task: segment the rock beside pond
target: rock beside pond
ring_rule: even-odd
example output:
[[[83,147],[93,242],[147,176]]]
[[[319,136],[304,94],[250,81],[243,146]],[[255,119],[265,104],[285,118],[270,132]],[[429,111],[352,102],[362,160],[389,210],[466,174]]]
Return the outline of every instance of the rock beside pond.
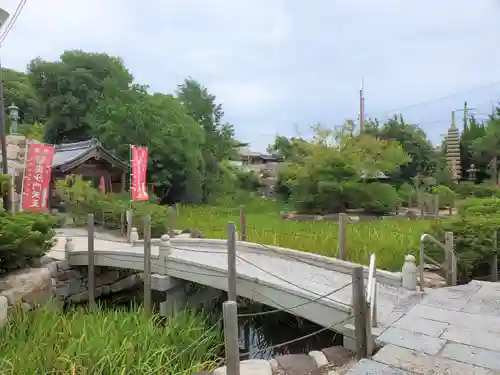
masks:
[[[10,306],[20,303],[26,304],[32,307],[45,302],[53,296],[53,289],[50,271],[46,268],[29,268],[13,272],[1,278],[0,279],[0,295],[6,298]]]
[[[424,272],[424,277],[425,287],[428,288],[440,288],[447,287],[448,285],[445,279],[440,275],[436,273],[432,272]]]
[[[252,359],[250,360],[245,360],[240,362],[240,375],[273,375],[273,372],[271,366],[267,360],[259,359]],[[227,372],[226,366],[222,366],[224,367],[220,367],[213,371],[213,375],[228,375]]]
[[[183,238],[206,238],[201,231],[195,228],[187,228],[189,229],[180,230],[176,230],[172,231],[172,237]]]
[[[4,296],[0,296],[0,326],[3,326],[5,323],[7,319],[8,313],[8,308],[9,306],[7,298]]]

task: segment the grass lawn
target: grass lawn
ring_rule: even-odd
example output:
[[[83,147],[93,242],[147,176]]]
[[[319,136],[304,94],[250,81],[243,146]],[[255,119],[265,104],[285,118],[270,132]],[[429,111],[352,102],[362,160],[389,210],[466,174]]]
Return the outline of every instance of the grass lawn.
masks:
[[[405,254],[412,254],[418,257],[419,241],[421,234],[428,231],[431,225],[432,220],[394,220],[378,220],[349,224],[347,231],[347,260],[368,265],[370,253],[377,254],[377,267],[393,271],[401,270]],[[326,221],[307,222],[303,221],[284,221],[279,216],[279,209],[271,203],[263,203],[245,205],[247,232],[247,241],[268,245],[274,245],[333,257],[337,257],[338,245],[338,226],[336,222]],[[233,221],[239,228],[239,207],[229,208],[218,206],[181,206],[176,221],[176,228],[197,228],[208,238],[227,238],[227,221]]]

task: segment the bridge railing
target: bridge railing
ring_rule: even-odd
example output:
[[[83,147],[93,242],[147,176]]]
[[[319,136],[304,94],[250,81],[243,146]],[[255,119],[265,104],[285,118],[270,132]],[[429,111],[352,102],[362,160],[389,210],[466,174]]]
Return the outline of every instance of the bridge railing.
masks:
[[[447,282],[452,286],[456,286],[457,284],[458,273],[457,266],[457,257],[454,248],[454,236],[452,232],[445,232],[445,243],[442,243],[430,234],[422,234],[420,241],[420,252],[419,256],[420,260],[419,265],[420,283],[420,290],[424,292],[425,286],[424,270],[426,261],[440,268],[444,268],[446,275]],[[443,265],[425,253],[425,242],[431,242],[435,244],[445,252],[445,263]]]

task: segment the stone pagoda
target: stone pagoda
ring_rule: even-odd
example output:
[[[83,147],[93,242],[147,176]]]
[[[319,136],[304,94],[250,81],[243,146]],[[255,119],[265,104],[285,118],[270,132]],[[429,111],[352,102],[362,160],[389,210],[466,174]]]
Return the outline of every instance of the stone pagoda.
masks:
[[[452,115],[452,124],[448,131],[446,138],[446,153],[447,165],[451,170],[454,182],[458,182],[461,178],[461,174],[460,151],[460,136],[459,131],[455,125],[454,112]]]

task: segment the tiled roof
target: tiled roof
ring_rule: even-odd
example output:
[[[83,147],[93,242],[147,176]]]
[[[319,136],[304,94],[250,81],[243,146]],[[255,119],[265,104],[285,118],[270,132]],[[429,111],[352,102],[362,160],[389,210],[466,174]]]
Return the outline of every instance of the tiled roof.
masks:
[[[89,154],[95,151],[102,153],[104,157],[123,168],[123,169],[128,168],[128,164],[118,158],[110,152],[103,148],[101,143],[96,139],[93,139],[85,141],[57,145],[55,148],[55,153],[53,163],[53,168],[59,168],[64,169],[64,167],[74,163],[78,163],[78,160],[85,158]]]

